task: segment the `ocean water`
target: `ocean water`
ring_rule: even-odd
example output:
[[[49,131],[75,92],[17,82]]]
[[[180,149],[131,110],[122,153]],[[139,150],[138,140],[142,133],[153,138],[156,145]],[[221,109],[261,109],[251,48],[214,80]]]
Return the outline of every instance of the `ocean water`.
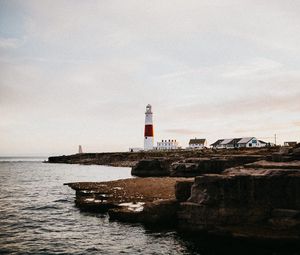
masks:
[[[101,166],[94,166],[42,163],[43,158],[0,158],[0,254],[225,254],[229,253],[244,254],[299,254],[294,250],[290,252],[286,249],[280,250],[267,247],[259,247],[249,244],[220,240],[216,240],[180,235],[175,230],[161,229],[148,229],[140,224],[127,224],[109,221],[106,214],[86,213],[80,212],[74,205],[74,191],[62,184],[67,182],[86,181],[104,181],[125,178],[132,178],[130,174],[130,168],[124,168]]]

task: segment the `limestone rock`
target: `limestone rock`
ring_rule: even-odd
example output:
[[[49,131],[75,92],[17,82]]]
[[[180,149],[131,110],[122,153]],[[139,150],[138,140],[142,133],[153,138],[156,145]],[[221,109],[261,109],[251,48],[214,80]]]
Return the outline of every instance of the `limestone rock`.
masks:
[[[196,177],[191,191],[191,195],[187,202],[180,203],[178,214],[178,218],[179,228],[189,231],[201,231],[226,234],[240,237],[249,238],[287,240],[300,240],[300,219],[299,215],[300,207],[300,171],[297,169],[290,169],[285,165],[287,169],[260,169],[239,167],[235,169],[226,170],[224,174],[209,174]]]
[[[131,174],[135,176],[144,177],[150,177],[165,176],[169,176],[169,168],[171,163],[170,159],[164,158],[161,158],[157,159],[147,159],[139,161],[132,169]]]
[[[203,174],[214,173],[220,173],[226,169],[232,167],[242,165],[248,163],[254,162],[265,158],[260,155],[234,155],[236,156],[231,155],[231,156],[220,157],[202,158],[191,158],[184,160],[172,163],[170,169],[170,175],[175,177],[193,177],[198,176]]]

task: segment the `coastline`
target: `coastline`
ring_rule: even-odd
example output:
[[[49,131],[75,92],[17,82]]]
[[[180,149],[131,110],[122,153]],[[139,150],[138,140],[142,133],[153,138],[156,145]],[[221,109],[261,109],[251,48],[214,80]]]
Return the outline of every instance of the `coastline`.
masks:
[[[49,157],[47,163],[63,163],[68,164],[105,165],[123,167],[132,167],[136,165],[139,161],[147,159],[168,159],[173,162],[183,159],[190,158],[209,157],[211,158],[216,157],[220,157],[234,155],[257,155],[266,156],[278,150],[278,148],[272,147],[270,148],[240,149],[226,150],[205,149],[199,150],[185,150],[163,151],[153,151],[131,152],[115,152],[93,153],[86,153],[67,155],[55,156]]]
[[[292,148],[278,148],[254,150],[199,151],[171,152],[160,153],[160,157],[155,153],[118,153],[85,155],[65,156],[49,160],[64,163],[100,163],[106,159],[108,164],[122,162],[137,162],[132,169],[132,174],[141,177],[110,182],[94,183],[68,183],[67,185],[76,191],[76,204],[81,210],[108,213],[110,219],[127,222],[138,222],[152,226],[168,225],[177,230],[198,235],[207,234],[234,238],[296,244],[300,239],[300,157],[299,146]]]

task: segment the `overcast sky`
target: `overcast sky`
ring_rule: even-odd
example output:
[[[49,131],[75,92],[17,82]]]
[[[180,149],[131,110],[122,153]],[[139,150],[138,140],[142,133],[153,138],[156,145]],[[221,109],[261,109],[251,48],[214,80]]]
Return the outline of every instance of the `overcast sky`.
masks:
[[[91,152],[110,151],[124,151],[131,147],[141,147],[143,143],[144,113],[147,103],[153,104],[155,140],[176,138],[184,148],[191,137],[206,138],[210,144],[219,138],[251,136],[274,142],[273,136],[277,134],[279,143],[288,140],[300,140],[300,0],[260,1],[251,0],[161,1],[124,0],[74,1],[69,0],[29,1],[0,0],[0,155],[43,155],[68,154],[77,152],[79,143],[83,146],[83,150]]]

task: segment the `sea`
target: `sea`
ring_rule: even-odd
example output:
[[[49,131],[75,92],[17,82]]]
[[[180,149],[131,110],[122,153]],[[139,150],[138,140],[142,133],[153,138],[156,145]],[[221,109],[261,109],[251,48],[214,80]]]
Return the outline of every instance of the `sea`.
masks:
[[[74,204],[75,192],[63,183],[86,181],[105,181],[129,178],[133,178],[130,173],[130,168],[102,166],[98,165],[56,164],[43,163],[47,158],[12,157],[0,158],[0,254],[201,254],[205,255],[222,254],[299,254],[297,250],[279,247],[260,245],[230,240],[225,240],[221,238],[202,237],[182,234],[173,229],[152,228],[146,227],[141,224],[128,224],[109,220],[107,214],[81,212]]]

